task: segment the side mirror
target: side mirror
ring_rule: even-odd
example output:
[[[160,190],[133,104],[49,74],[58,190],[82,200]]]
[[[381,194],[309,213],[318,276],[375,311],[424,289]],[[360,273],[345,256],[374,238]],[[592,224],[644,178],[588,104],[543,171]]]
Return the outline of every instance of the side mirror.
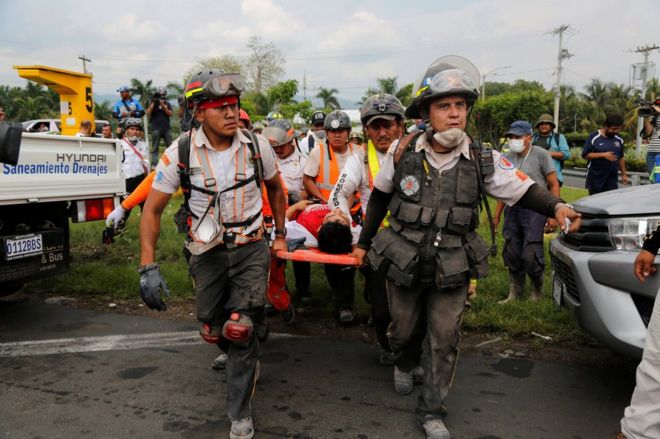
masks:
[[[20,123],[0,122],[0,162],[16,166],[19,159],[20,146],[22,137],[23,128]]]

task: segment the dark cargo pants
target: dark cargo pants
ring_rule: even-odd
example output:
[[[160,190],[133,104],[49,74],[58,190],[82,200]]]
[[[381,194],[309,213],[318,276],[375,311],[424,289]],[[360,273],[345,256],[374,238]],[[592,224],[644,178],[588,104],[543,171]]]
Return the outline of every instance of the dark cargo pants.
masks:
[[[418,343],[417,338],[421,330],[425,335],[423,343],[422,365],[424,369],[424,382],[416,410],[417,421],[420,425],[429,420],[442,418],[447,412],[444,401],[448,394],[452,383],[459,350],[460,329],[469,283],[467,277],[465,284],[452,289],[440,290],[433,284],[426,284],[409,287],[398,286],[388,279],[387,289],[392,319],[389,332],[390,344],[395,352],[402,352],[412,347],[414,343]]]
[[[503,235],[505,242],[503,253],[504,263],[511,273],[526,272],[532,279],[543,275],[545,264],[543,235],[547,217],[533,211],[517,206],[507,206],[504,211],[504,218]]]
[[[270,263],[270,252],[267,242],[263,239],[256,242],[247,244],[231,249],[216,247],[200,255],[192,255],[190,259],[190,269],[195,283],[198,321],[222,326],[224,318],[234,311],[238,311],[251,317],[254,324],[257,316],[264,311],[268,274]],[[226,399],[229,419],[236,420],[244,418],[251,414],[250,402],[255,388],[255,375],[258,357],[258,342],[253,332],[251,339],[245,344],[232,343],[228,351],[227,374],[227,392]]]

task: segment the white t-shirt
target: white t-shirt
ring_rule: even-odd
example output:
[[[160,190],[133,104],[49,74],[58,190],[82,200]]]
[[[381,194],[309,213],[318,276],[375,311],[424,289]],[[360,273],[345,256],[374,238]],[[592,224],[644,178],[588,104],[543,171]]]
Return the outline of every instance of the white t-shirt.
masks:
[[[360,200],[363,213],[366,213],[366,209],[371,192],[371,188],[369,184],[370,179],[368,165],[364,163],[365,151],[361,148],[349,157],[340,174],[340,176],[329,198],[328,202],[332,208],[340,208],[350,216],[349,198],[357,191],[360,195]],[[386,155],[376,150],[376,154],[379,164],[382,164]]]
[[[123,152],[122,169],[126,178],[133,178],[148,173],[149,165],[149,152],[146,143],[140,140],[139,140],[133,145],[125,136],[121,141]]]
[[[303,171],[308,158],[295,149],[293,153],[284,159],[277,158],[278,165],[288,191],[291,192],[302,192],[303,188],[302,178],[303,180]]]

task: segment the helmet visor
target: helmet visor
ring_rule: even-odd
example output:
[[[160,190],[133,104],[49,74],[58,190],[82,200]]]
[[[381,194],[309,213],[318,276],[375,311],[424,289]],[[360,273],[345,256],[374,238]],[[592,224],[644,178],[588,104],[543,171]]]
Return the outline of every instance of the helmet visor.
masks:
[[[224,74],[216,77],[205,83],[203,87],[210,97],[223,97],[229,95],[240,95],[244,89],[244,85],[240,75],[232,73],[230,74]]]
[[[472,78],[464,71],[460,69],[450,69],[439,72],[429,80],[428,88],[434,93],[448,93],[454,90],[457,92],[472,91],[476,90],[478,85],[474,83]],[[421,92],[424,89],[420,89]]]

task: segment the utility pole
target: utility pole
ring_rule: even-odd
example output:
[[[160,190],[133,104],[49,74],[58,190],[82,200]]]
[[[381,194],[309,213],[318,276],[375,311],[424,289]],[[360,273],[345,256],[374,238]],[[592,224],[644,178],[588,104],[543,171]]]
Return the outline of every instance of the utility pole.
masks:
[[[481,74],[481,91],[480,100],[484,101],[486,96],[485,91],[486,76],[493,74],[491,75],[495,76],[495,71],[511,68],[511,66],[501,66]]]
[[[644,57],[644,62],[640,65],[641,93],[640,98],[644,100],[646,96],[648,72],[653,64],[648,61],[650,53],[660,48],[658,45],[647,45],[645,46],[639,46],[636,50],[632,50],[633,53],[642,53]],[[642,117],[638,117],[638,122],[636,138],[636,152],[639,153],[641,149],[642,138],[641,133],[644,122]],[[634,64],[632,68],[636,67]]]
[[[304,101],[307,101],[307,91],[306,74],[306,70],[304,71],[303,82],[303,87],[304,97]]]
[[[83,64],[83,71],[86,75],[87,73],[86,62],[92,62],[91,59],[87,58],[84,54],[79,56],[78,55],[78,59],[82,60]]]
[[[570,25],[561,25],[549,33],[555,35],[559,35],[559,42],[557,60],[557,64],[555,74],[555,88],[554,111],[554,123],[556,132],[559,132],[559,111],[561,92],[560,88],[562,71],[562,61],[573,56],[565,49],[563,49],[563,34],[570,29]]]

